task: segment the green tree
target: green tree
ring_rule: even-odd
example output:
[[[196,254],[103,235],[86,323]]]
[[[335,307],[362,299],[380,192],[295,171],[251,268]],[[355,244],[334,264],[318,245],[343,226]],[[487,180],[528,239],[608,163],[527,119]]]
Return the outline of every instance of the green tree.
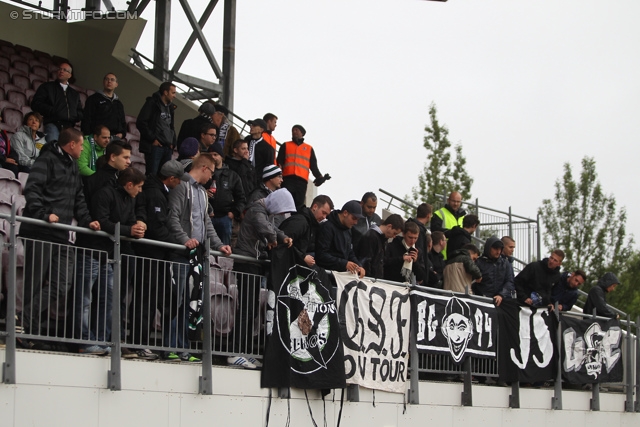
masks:
[[[607,294],[607,302],[611,305],[627,313],[631,316],[631,320],[635,320],[640,313],[640,252],[636,252],[626,261],[624,270],[618,277],[621,283],[614,292]]]
[[[452,162],[452,145],[448,138],[449,131],[446,125],[442,125],[438,122],[436,105],[432,103],[429,110],[430,125],[426,126],[423,145],[427,152],[428,161],[424,166],[422,173],[418,178],[418,185],[412,189],[412,197],[407,196],[406,199],[412,200],[415,205],[425,202],[436,206],[440,205],[442,200],[435,195],[447,195],[452,191],[457,191],[461,193],[463,200],[469,200],[471,196],[471,188],[473,180],[466,171],[466,158],[462,155],[462,145],[456,145],[453,149],[454,157]]]
[[[607,270],[619,274],[624,270],[626,262],[632,253],[633,239],[626,235],[626,208],[617,208],[615,197],[604,193],[597,178],[596,163],[593,158],[585,157],[582,161],[582,170],[578,181],[574,180],[570,163],[564,163],[564,174],[555,184],[555,195],[553,200],[545,198],[539,212],[545,227],[543,235],[545,245],[551,249],[559,248],[563,250],[566,256],[562,266],[565,270],[583,269],[588,275],[586,290],[590,288]]]

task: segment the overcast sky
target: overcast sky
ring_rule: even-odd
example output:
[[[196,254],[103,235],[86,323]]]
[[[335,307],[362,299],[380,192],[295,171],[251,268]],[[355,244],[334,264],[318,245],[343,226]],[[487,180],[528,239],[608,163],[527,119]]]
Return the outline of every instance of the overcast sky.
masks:
[[[526,2],[509,0],[451,0],[446,3],[411,0],[238,0],[237,11],[235,113],[250,120],[271,111],[280,117],[275,135],[279,141],[288,141],[292,124],[301,123],[307,130],[306,141],[314,146],[321,170],[334,178],[319,188],[340,206],[349,199],[359,199],[364,192],[383,188],[400,196],[410,193],[427,158],[422,143],[430,103],[436,102],[439,120],[450,128],[450,141],[462,144],[474,182],[471,193],[483,204],[534,218],[543,199],[553,197],[555,180],[562,175],[562,164],[570,161],[578,177],[581,157],[594,156],[604,191],[616,195],[619,206],[627,206],[629,221],[627,230],[640,237],[636,212],[640,209],[640,198],[633,192],[638,174],[640,111],[640,3],[636,0],[597,1],[587,0],[539,0]],[[190,31],[178,2],[174,2],[171,60],[172,64]],[[204,32],[221,63],[221,3]],[[212,79],[199,49],[195,48],[182,71]],[[148,30],[141,45],[151,46],[152,31]],[[192,4],[198,18],[205,4]]]

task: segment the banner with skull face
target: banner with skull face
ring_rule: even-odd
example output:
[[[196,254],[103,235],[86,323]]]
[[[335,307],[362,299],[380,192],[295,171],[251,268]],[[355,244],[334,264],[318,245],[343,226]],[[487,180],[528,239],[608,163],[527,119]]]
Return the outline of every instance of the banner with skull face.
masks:
[[[617,319],[608,320],[601,320],[589,318],[578,318],[563,314],[561,318],[562,338],[562,366],[563,376],[566,381],[574,384],[619,382],[623,380],[623,364],[621,348],[622,331]]]
[[[331,283],[327,273],[321,269],[314,270],[295,264],[293,250],[285,247],[279,247],[271,252],[271,280],[267,283],[269,288],[266,319],[267,341],[261,379],[261,387],[291,387],[305,389],[329,389],[345,387],[345,369],[336,302],[330,293]]]
[[[491,303],[478,301],[466,296],[461,295],[457,296],[432,294],[427,291],[415,290],[411,292],[417,318],[417,347],[419,352],[432,353],[448,353],[455,364],[460,364],[464,362],[466,356],[485,358],[495,358],[497,354],[497,322],[495,306]]]

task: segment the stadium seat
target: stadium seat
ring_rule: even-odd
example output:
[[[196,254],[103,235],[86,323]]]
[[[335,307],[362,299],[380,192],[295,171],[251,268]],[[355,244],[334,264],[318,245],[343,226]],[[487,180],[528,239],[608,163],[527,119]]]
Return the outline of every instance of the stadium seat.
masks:
[[[9,73],[12,78],[17,75],[27,76],[28,78],[28,71],[26,72],[22,70],[12,67],[9,68]]]
[[[27,75],[28,75],[30,71],[30,67],[28,63],[23,60],[19,61],[17,60],[12,63],[12,67],[18,70],[23,72]]]
[[[18,177],[19,182],[21,183],[23,190],[25,186],[29,176],[29,173],[25,172],[19,172]]]
[[[8,84],[10,81],[10,76],[8,72],[8,70],[0,70],[0,85]]]
[[[140,157],[144,158],[144,156],[139,150],[139,139],[137,138],[130,138],[131,134],[127,134],[126,138],[128,143],[131,145],[132,149],[132,155],[135,155],[136,157]]]
[[[128,122],[127,125],[127,134],[131,134],[136,136],[137,138],[135,139],[139,139],[140,135],[140,134],[139,130],[138,130],[135,122]]]
[[[29,51],[30,52],[24,51],[22,51],[18,54],[27,60],[30,60],[35,58],[35,56],[33,52]]]
[[[68,85],[79,93],[81,93],[86,95],[86,93],[85,89],[79,86],[72,84],[70,84]]]
[[[94,94],[95,92],[95,90],[89,89],[86,90],[87,97],[88,97]]]
[[[12,83],[20,88],[22,92],[27,89],[31,88],[31,81],[28,76],[14,74],[12,78]]]
[[[30,89],[26,89],[24,93],[26,94],[28,104],[30,105],[31,102],[34,95],[36,91],[34,89],[28,88]]]
[[[125,120],[127,124],[131,122],[135,123],[137,119],[137,117],[129,115],[125,115]]]
[[[23,114],[18,107],[13,104],[7,101],[0,101],[0,110],[2,110],[2,118],[3,122],[11,128],[14,134],[22,124],[23,118]],[[4,106],[3,104],[8,104]],[[10,106],[14,105],[14,107]]]
[[[27,97],[24,93],[15,91],[10,91],[6,93],[6,100],[13,103],[19,107],[27,106],[28,105],[27,101]]]
[[[142,162],[141,162],[137,159],[134,160],[136,161],[132,161],[131,166],[132,167],[142,172],[142,173],[146,173],[146,164]]]
[[[6,55],[11,56],[9,55],[13,55],[16,53],[14,47],[13,49],[13,46],[2,45],[4,46],[0,46],[0,51],[2,52]]]
[[[86,93],[82,92],[79,92],[80,101],[83,108],[84,108],[86,101],[87,97]]]
[[[27,114],[32,111],[31,107],[29,105],[25,105],[21,107],[20,108],[21,113],[22,111],[23,117]]]
[[[10,67],[10,61],[8,58],[1,56],[0,57],[0,69],[8,71],[8,70]]]
[[[11,206],[11,196],[16,195],[21,195],[22,187],[20,181],[15,178],[15,175],[13,178],[0,176],[0,199],[6,200]]]
[[[40,80],[34,79],[32,82],[32,86],[31,86],[33,90],[37,91],[38,87],[43,83],[46,81],[44,79]]]
[[[19,92],[23,92],[24,90],[23,88],[15,85],[16,84],[10,83],[5,83],[3,86],[5,93],[11,90],[14,90]]]
[[[0,168],[0,177],[15,178],[15,176],[13,172],[7,169]]]
[[[70,63],[70,61],[66,58],[55,55],[52,58],[53,62],[56,64],[66,63]]]
[[[38,50],[34,50],[34,54],[37,60],[44,64],[48,64],[52,63],[52,59],[50,54],[46,52],[43,52]]]
[[[14,194],[12,197],[11,201],[16,207],[16,211],[18,216],[21,216],[23,212],[26,205],[26,197],[21,194]]]
[[[47,66],[48,70],[50,76],[53,72],[55,74],[59,68],[59,66],[58,65],[54,63],[51,63]]]
[[[6,94],[4,88],[0,87],[0,101],[2,101],[6,100]]]

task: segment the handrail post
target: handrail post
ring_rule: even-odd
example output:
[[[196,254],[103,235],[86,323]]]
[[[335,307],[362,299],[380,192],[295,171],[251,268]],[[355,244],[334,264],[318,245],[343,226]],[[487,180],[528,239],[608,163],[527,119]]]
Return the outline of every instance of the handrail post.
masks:
[[[461,402],[462,406],[472,406],[472,382],[471,361],[471,357],[468,355],[465,359],[464,364],[465,373],[464,374],[463,391],[461,395]]]
[[[112,312],[111,341],[112,341],[111,356],[111,368],[108,372],[108,388],[113,391],[118,391],[122,389],[121,378],[121,323],[120,302],[121,271],[122,261],[121,254],[120,223],[118,222],[115,227],[114,238],[113,273]]]
[[[536,217],[537,230],[537,259],[540,260],[542,259],[541,252],[541,247],[542,241],[540,223],[540,214],[538,213]]]
[[[513,207],[509,206],[508,213],[508,218],[509,222],[508,225],[508,229],[509,237],[510,235],[513,239],[513,225],[512,212],[512,208]]]
[[[210,264],[209,260],[210,242],[206,237],[203,259],[201,260],[203,269],[202,281],[203,289],[203,303],[202,305],[204,326],[203,331],[204,335],[203,340],[202,371],[202,375],[199,379],[199,393],[205,395],[213,395],[212,366],[212,333],[211,310],[210,277]]]
[[[5,358],[2,369],[3,383],[8,384],[16,384],[16,370],[15,366],[16,356],[16,324],[15,320],[16,310],[16,287],[17,251],[16,228],[16,205],[14,202],[11,207],[10,231],[9,250],[9,265],[7,289],[7,305],[6,322],[7,336]]]
[[[554,397],[552,397],[552,410],[563,410],[562,393],[562,364],[560,359],[557,366],[556,380],[554,386]],[[557,338],[557,345],[558,351],[559,353],[562,345],[561,319],[561,315],[559,309],[559,305],[557,301],[555,302],[554,311],[555,315],[558,321],[557,332],[556,330]]]
[[[410,337],[409,341],[410,351],[410,372],[411,372],[409,393],[408,400],[410,404],[419,404],[419,357],[417,347],[417,310],[412,309],[410,328]]]
[[[626,357],[627,363],[625,364],[626,372],[626,393],[625,412],[634,412],[633,391],[634,393],[633,374],[633,365],[632,361],[633,347],[631,335],[630,317],[628,313],[626,317],[627,325],[627,335],[626,339],[627,343],[626,348]]]
[[[599,383],[593,383],[592,388],[592,397],[590,401],[590,409],[593,411],[600,411],[600,403],[599,394],[600,390]],[[594,307],[593,311],[593,315],[592,317],[595,322],[596,314],[596,310]]]

